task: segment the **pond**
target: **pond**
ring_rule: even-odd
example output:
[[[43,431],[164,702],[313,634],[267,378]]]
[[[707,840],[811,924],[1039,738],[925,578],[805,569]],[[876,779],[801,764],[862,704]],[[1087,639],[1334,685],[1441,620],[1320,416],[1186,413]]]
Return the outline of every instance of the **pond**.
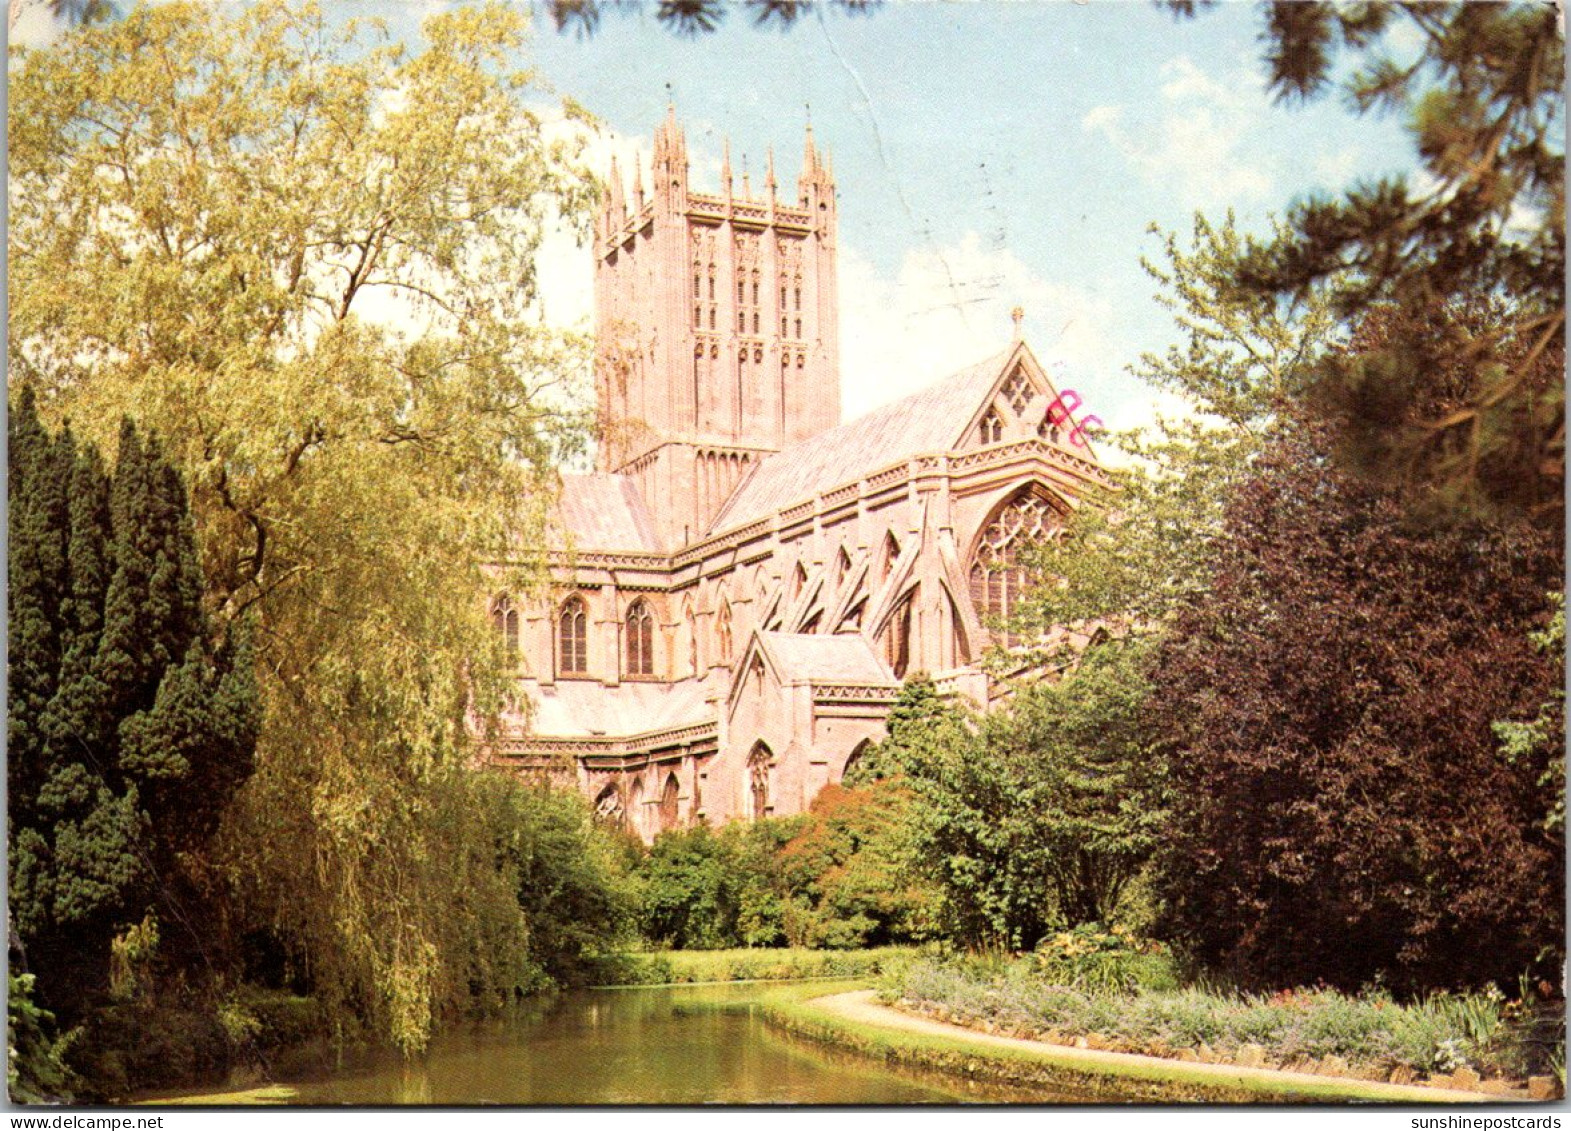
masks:
[[[424,1056],[408,1062],[394,1055],[365,1054],[329,1068],[286,1075],[277,1082],[295,1091],[291,1103],[316,1105],[467,1104],[569,1105],[656,1104],[847,1104],[883,1105],[972,1102],[1041,1102],[1049,1097],[914,1073],[792,1038],[765,1024],[756,1005],[759,985],[730,984],[566,992],[506,1020],[460,1027],[438,1037]]]

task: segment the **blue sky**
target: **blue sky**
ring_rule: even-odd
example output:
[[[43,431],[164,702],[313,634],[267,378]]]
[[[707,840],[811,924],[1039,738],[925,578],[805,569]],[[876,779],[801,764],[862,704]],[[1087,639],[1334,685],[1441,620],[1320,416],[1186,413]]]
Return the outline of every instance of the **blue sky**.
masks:
[[[1251,231],[1307,191],[1341,189],[1360,176],[1410,171],[1411,146],[1398,121],[1352,115],[1335,95],[1305,107],[1277,107],[1264,89],[1257,7],[1230,3],[1185,22],[1138,0],[992,0],[948,4],[895,0],[865,17],[825,11],[786,31],[756,29],[740,10],[715,34],[686,41],[660,28],[649,12],[606,16],[593,39],[557,34],[540,18],[533,53],[544,78],[594,112],[618,138],[625,170],[630,149],[647,141],[671,97],[687,131],[696,181],[714,187],[723,139],[729,137],[739,181],[743,153],[758,192],[767,148],[772,145],[781,184],[794,185],[809,107],[816,138],[832,152],[840,192],[843,384],[848,417],[1002,348],[1011,333],[1009,309],[1023,306],[1027,339],[1111,426],[1147,419],[1153,397],[1127,370],[1143,350],[1163,350],[1175,333],[1138,261],[1157,247],[1147,225],[1187,231],[1197,210],[1219,220],[1229,207]]]
[[[605,126],[596,157],[616,152],[623,168],[647,149],[670,98],[686,129],[697,187],[715,189],[723,140],[730,138],[738,185],[744,160],[759,192],[767,147],[773,146],[781,186],[795,186],[809,108],[816,138],[832,155],[840,195],[842,384],[847,418],[914,389],[1006,345],[1012,307],[1024,307],[1026,339],[1108,425],[1119,428],[1148,420],[1157,400],[1126,371],[1142,351],[1161,350],[1178,338],[1138,260],[1157,251],[1149,224],[1187,232],[1196,210],[1218,221],[1230,207],[1249,231],[1308,192],[1339,190],[1360,177],[1412,171],[1412,148],[1398,121],[1351,114],[1334,94],[1305,107],[1277,107],[1264,89],[1257,6],[1231,2],[1181,21],[1143,0],[979,0],[973,3],[891,0],[868,15],[818,12],[788,31],[758,29],[737,9],[715,34],[685,40],[658,26],[648,8],[605,15],[595,37],[558,34],[539,13],[531,56],[543,79],[593,112]],[[554,240],[541,273],[552,318],[588,326],[590,253]],[[336,6],[388,16],[396,34],[412,37],[420,17],[447,1],[368,2]]]

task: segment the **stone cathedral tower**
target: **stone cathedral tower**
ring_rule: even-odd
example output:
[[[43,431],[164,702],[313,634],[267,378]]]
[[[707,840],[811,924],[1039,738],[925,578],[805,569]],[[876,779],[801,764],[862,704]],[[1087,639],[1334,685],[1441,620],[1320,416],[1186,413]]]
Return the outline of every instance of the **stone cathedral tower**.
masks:
[[[613,160],[607,196],[597,216],[595,277],[596,385],[601,424],[598,469],[635,479],[663,544],[671,550],[700,539],[743,477],[767,455],[838,425],[840,417],[836,268],[836,203],[832,169],[815,147],[809,125],[795,200],[781,200],[770,155],[762,196],[755,197],[745,175],[740,191],[734,186],[728,150],[717,196],[691,191],[685,139],[672,110],[655,134],[649,194],[636,168],[629,195]]]

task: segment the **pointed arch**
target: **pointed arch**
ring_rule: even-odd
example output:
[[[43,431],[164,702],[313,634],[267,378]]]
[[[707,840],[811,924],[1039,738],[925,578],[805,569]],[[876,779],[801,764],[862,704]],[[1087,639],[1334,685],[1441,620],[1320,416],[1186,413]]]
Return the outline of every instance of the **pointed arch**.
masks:
[[[643,818],[643,782],[641,778],[634,778],[627,794],[627,825],[635,831],[642,832]]]
[[[897,679],[903,679],[910,665],[912,616],[918,587],[914,586],[901,597],[885,622],[883,637],[883,655]]]
[[[717,653],[716,660],[720,664],[729,666],[732,658],[733,642],[733,621],[730,601],[723,597],[716,619],[716,637]]]
[[[633,676],[652,676],[654,672],[654,618],[645,599],[641,597],[634,600],[629,606],[625,620],[625,644],[626,674]]]
[[[752,820],[759,820],[769,815],[773,805],[771,794],[771,769],[773,757],[767,744],[759,740],[754,746],[747,759],[745,784],[746,792],[746,816]]]
[[[1039,484],[1032,483],[1021,488],[998,505],[983,524],[974,541],[968,572],[971,598],[980,620],[998,627],[1008,645],[1020,643],[1020,634],[1009,625],[1017,613],[1029,580],[1021,560],[1021,551],[1054,537],[1061,531],[1065,514],[1064,505]]]
[[[840,546],[837,551],[836,558],[836,568],[835,583],[837,587],[843,586],[852,568],[851,559],[844,546]]]
[[[990,407],[983,416],[978,427],[979,443],[983,445],[995,444],[1001,442],[1003,438],[1003,421],[996,409]]]
[[[558,673],[564,675],[582,675],[588,673],[587,652],[587,631],[588,619],[587,604],[579,594],[573,594],[560,607],[557,619],[557,645]]]
[[[626,827],[626,811],[621,792],[618,786],[614,783],[606,786],[597,796],[594,805],[596,817],[609,824],[619,827]]]
[[[944,588],[949,611],[955,652],[955,666],[963,666],[971,663],[972,655],[969,637],[958,605],[946,584]]]
[[[699,650],[697,620],[690,596],[683,600],[681,619],[681,632],[678,653],[685,665],[686,678],[695,678],[699,673]]]
[[[879,578],[880,582],[887,580],[895,564],[899,558],[901,550],[900,545],[893,532],[886,529],[883,543],[879,571]]]
[[[658,805],[659,827],[661,832],[676,828],[679,822],[679,802],[680,788],[676,774],[672,772],[667,775],[663,786]]]
[[[840,782],[853,787],[861,783],[857,781],[857,770],[864,762],[866,756],[873,745],[872,739],[864,739],[856,745],[848,756],[841,770]]]
[[[507,656],[510,660],[516,660],[519,654],[519,615],[509,596],[503,593],[494,599],[492,609],[493,626],[497,634],[502,640]]]

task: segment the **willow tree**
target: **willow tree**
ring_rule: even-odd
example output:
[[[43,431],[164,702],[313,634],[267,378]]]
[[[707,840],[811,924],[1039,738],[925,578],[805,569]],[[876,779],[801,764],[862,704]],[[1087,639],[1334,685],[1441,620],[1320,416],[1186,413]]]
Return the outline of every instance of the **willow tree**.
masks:
[[[390,42],[373,20],[337,24],[313,4],[266,0],[235,13],[189,2],[138,8],[122,21],[78,28],[51,50],[14,55],[10,81],[10,379],[33,388],[42,413],[110,452],[121,416],[155,427],[190,486],[208,603],[219,618],[253,615],[265,719],[255,771],[227,833],[226,875],[247,916],[304,958],[319,991],[360,1011],[407,1048],[423,1043],[434,1013],[479,988],[504,992],[519,982],[525,923],[480,837],[463,770],[472,754],[472,718],[492,718],[505,690],[502,650],[486,628],[484,561],[505,545],[538,545],[555,455],[575,430],[556,390],[581,361],[580,345],[542,327],[535,314],[535,253],[552,223],[583,225],[595,190],[571,137],[530,108],[531,76],[517,69],[524,17],[502,6],[452,11],[427,21],[419,50]]]

